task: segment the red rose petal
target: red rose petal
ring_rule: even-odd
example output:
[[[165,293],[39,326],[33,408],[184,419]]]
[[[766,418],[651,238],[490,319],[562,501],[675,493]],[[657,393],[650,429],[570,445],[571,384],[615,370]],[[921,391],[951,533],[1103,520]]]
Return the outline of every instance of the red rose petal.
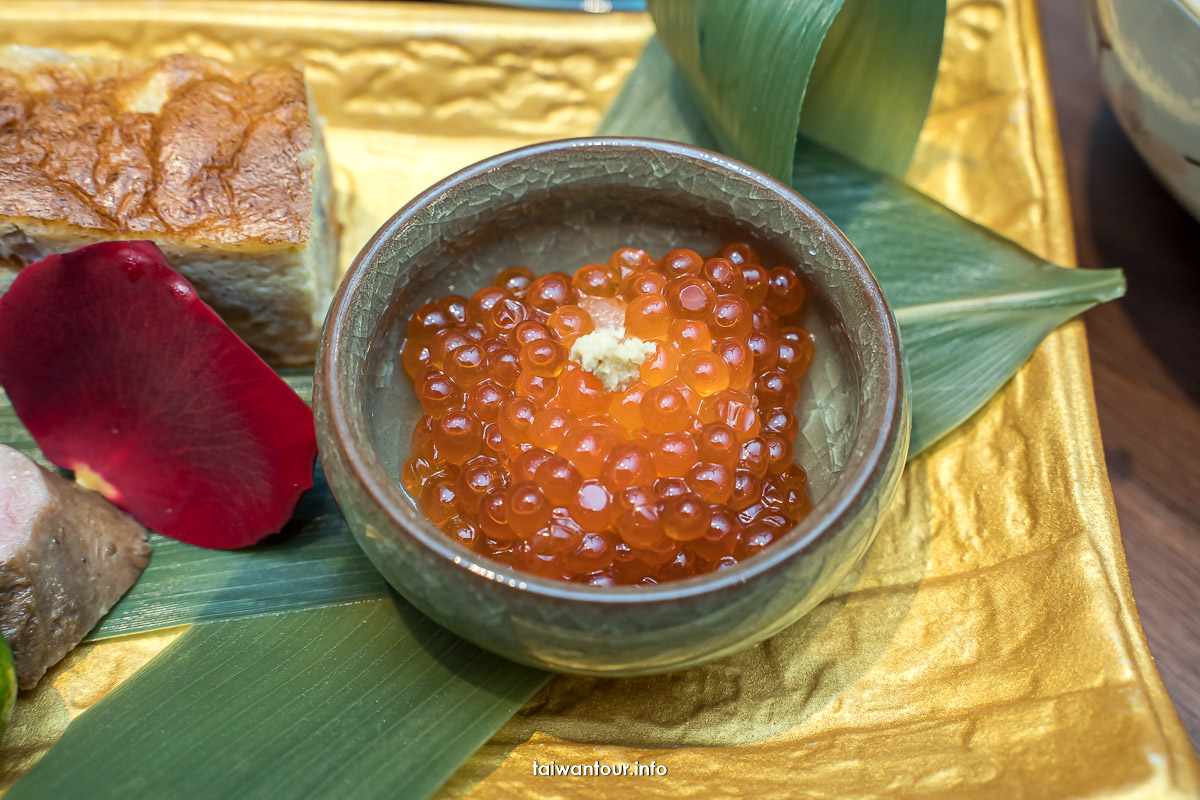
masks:
[[[156,246],[147,242],[110,242],[47,258],[24,268],[0,301],[0,380],[20,418],[49,460],[64,468],[94,474],[106,496],[146,526],[178,540],[207,547],[231,548],[249,545],[283,528],[302,493],[311,487],[316,447],[312,410],[198,296],[189,282],[173,270]]]

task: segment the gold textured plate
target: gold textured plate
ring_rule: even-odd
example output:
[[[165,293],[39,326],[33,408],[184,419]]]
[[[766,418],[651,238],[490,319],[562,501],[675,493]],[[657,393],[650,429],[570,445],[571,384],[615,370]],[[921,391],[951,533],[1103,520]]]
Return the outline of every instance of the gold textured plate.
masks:
[[[1152,664],[1133,605],[1097,428],[1082,324],[1075,321],[1052,335],[1001,394],[935,451],[910,464],[890,517],[865,561],[830,600],[788,631],[731,659],[681,673],[637,680],[556,678],[452,779],[441,794],[474,797],[1066,797],[1176,798],[1200,795],[1200,767]],[[381,3],[141,2],[70,3],[8,0],[0,6],[0,41],[112,56],[156,56],[187,50],[248,63],[277,57],[303,62],[329,127],[328,142],[342,196],[343,264],[390,213],[419,190],[461,166],[501,150],[544,139],[588,134],[630,69],[652,26],[644,16],[568,15]],[[934,106],[908,179],[955,209],[1062,264],[1074,261],[1070,221],[1033,0],[952,0]],[[176,631],[82,646],[21,702],[0,747],[0,784],[11,782],[78,716],[174,638]],[[630,765],[637,761],[667,775],[615,777],[553,776],[559,768]]]

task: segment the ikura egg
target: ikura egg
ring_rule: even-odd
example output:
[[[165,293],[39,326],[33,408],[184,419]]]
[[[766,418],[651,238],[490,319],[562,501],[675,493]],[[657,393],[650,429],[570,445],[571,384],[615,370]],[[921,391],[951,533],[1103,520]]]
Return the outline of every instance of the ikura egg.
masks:
[[[403,483],[433,524],[466,548],[538,577],[604,586],[660,583],[727,568],[773,544],[811,510],[805,471],[794,460],[799,423],[793,407],[816,351],[813,338],[790,317],[802,311],[808,299],[802,278],[790,267],[766,263],[752,245],[735,241],[708,255],[682,247],[655,258],[634,245],[567,271],[538,275],[524,267],[509,267],[468,299],[454,294],[422,305],[408,322],[408,337],[397,354],[425,412],[413,433],[411,457],[400,470]]]

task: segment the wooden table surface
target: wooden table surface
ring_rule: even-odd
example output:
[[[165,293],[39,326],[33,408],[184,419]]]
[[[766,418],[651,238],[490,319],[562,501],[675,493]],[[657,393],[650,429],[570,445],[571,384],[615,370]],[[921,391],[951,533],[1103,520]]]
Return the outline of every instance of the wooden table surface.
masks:
[[[1129,280],[1126,298],[1091,311],[1085,316],[1102,435],[1136,602],[1156,664],[1195,746],[1200,745],[1200,225],[1162,188],[1129,142],[1105,102],[1086,43],[1083,8],[1080,0],[1040,0],[1044,36],[1065,156],[1080,266],[1121,267]]]

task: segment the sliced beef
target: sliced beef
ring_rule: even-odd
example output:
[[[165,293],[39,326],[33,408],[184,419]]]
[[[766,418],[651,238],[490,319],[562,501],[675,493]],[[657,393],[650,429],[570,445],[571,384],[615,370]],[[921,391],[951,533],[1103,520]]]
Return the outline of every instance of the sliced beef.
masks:
[[[148,563],[150,552],[145,529],[98,494],[79,487],[42,468],[16,450],[0,444],[0,629],[12,650],[20,689],[33,688],[48,669],[74,648],[109,609],[131,587]]]

